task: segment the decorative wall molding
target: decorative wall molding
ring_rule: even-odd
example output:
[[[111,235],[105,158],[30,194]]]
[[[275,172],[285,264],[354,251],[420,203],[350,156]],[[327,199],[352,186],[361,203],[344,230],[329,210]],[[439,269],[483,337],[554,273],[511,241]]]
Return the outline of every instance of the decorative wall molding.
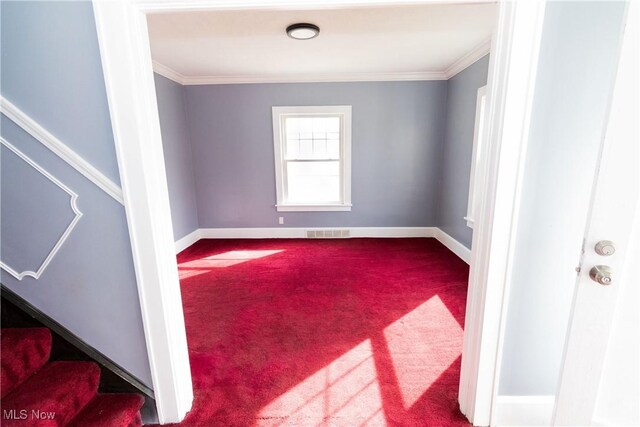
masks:
[[[320,74],[306,74],[302,76],[270,75],[236,76],[231,75],[223,76],[186,76],[169,67],[155,60],[152,61],[154,72],[182,85],[238,84],[275,83],[333,82],[395,81],[415,81],[448,80],[474,63],[489,53],[491,46],[491,40],[489,39],[461,57],[444,70],[438,71],[379,73],[342,73]]]
[[[77,201],[78,195],[55,177],[3,138],[0,136],[0,143],[6,147],[28,164],[60,188],[70,196],[70,206],[75,215],[73,219],[68,226],[42,263],[37,269],[20,272],[17,271],[2,261],[0,261],[0,267],[17,279],[20,280],[27,276],[33,277],[35,279],[39,278],[63,244],[69,236],[82,216],[82,213],[77,206]]]
[[[540,396],[497,396],[496,399],[494,411],[491,418],[491,426],[548,426],[552,424],[552,419],[555,401],[555,395],[544,395]]]
[[[121,204],[124,204],[121,188],[113,182],[82,157],[61,141],[49,132],[33,119],[6,99],[0,96],[0,111],[7,117],[55,154],[79,172],[97,186]]]
[[[447,80],[453,77],[457,74],[464,70],[485,56],[489,53],[491,49],[491,45],[492,41],[489,39],[476,47],[471,51],[459,59],[443,71]]]
[[[471,250],[442,230],[438,228],[436,233],[434,237],[445,246],[454,253],[460,258],[468,264],[470,264],[471,256]]]

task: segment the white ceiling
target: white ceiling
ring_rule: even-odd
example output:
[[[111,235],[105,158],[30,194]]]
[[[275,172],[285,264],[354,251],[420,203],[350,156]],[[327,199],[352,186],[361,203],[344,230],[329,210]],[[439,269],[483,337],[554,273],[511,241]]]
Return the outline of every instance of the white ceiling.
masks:
[[[438,4],[314,10],[235,10],[203,12],[173,13],[150,15],[148,20],[152,54],[156,71],[184,84],[283,81],[404,80],[444,79],[487,53],[497,11],[495,3],[481,4]],[[301,41],[288,38],[285,32],[287,26],[299,22],[309,22],[320,26],[320,35],[314,39]]]

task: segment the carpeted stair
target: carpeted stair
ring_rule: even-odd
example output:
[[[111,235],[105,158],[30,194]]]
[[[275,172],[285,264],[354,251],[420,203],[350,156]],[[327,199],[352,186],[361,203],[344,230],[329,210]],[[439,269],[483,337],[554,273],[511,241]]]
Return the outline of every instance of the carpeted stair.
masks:
[[[100,368],[94,362],[74,361],[57,361],[49,362],[52,340],[50,331],[45,328],[2,328],[0,336],[0,362],[1,367],[0,388],[0,404],[2,411],[2,427],[18,426],[57,427],[61,426],[88,427],[130,427],[142,425],[140,413],[144,398],[135,394],[99,394]]]

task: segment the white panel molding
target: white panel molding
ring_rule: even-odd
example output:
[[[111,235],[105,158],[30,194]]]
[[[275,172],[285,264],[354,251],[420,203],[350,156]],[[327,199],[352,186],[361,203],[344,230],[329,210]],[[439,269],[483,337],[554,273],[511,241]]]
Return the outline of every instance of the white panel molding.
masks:
[[[20,280],[27,276],[37,279],[42,275],[45,270],[69,236],[82,216],[83,216],[77,205],[77,201],[78,195],[72,190],[38,164],[31,159],[3,138],[0,136],[0,143],[6,147],[41,174],[65,192],[70,196],[70,205],[71,209],[74,213],[74,217],[43,261],[37,269],[19,272],[0,260],[0,267],[17,279]]]
[[[97,186],[121,204],[124,204],[121,188],[113,182],[73,150],[53,135],[33,119],[5,98],[0,96],[0,111],[7,117],[55,154],[79,172]]]
[[[201,239],[201,229],[197,229],[183,237],[179,239],[175,242],[175,250],[177,254],[192,245]]]
[[[506,396],[497,396],[491,425],[494,426],[547,426],[551,424],[555,400],[555,395],[525,396]]]
[[[491,39],[490,39],[477,46],[472,50],[460,58],[444,70],[443,73],[446,77],[447,80],[453,77],[467,68],[488,54],[491,49]]]
[[[434,237],[445,246],[460,258],[468,264],[470,264],[471,256],[471,250],[466,247],[461,243],[442,230],[438,228]]]

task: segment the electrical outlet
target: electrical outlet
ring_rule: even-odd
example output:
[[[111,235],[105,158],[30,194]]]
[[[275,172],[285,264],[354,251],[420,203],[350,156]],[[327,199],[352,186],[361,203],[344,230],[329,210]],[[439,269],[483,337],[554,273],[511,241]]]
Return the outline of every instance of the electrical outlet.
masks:
[[[282,216],[278,218],[278,222],[280,225],[284,224],[284,216],[283,218]]]

